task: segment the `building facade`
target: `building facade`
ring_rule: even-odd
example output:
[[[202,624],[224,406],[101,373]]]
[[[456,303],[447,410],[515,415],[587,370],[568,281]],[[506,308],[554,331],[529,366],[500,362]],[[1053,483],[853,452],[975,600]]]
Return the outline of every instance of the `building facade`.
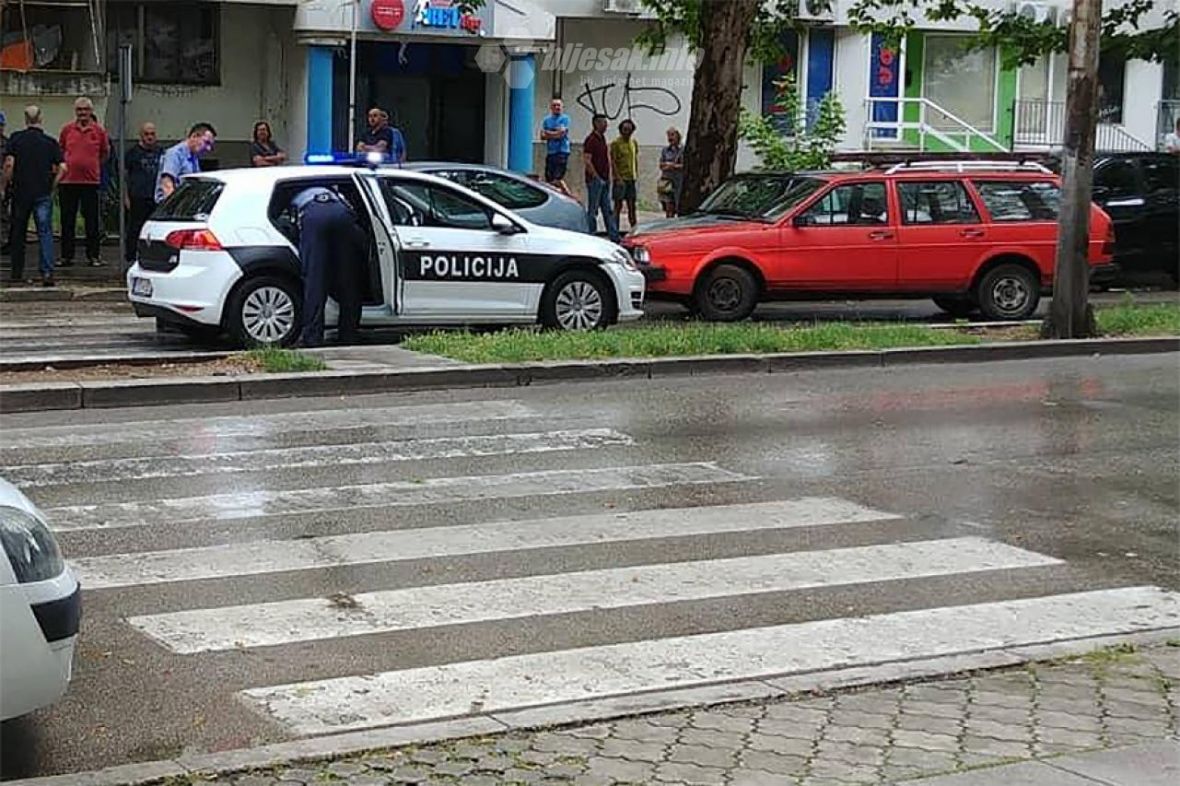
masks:
[[[196,120],[214,123],[220,138],[211,166],[245,165],[253,124],[265,119],[294,163],[306,155],[344,152],[364,129],[366,109],[381,105],[406,135],[410,158],[489,162],[535,173],[543,171],[544,146],[538,132],[552,96],[564,99],[575,148],[568,183],[581,190],[580,142],[590,131],[590,117],[599,111],[610,119],[612,137],[623,118],[635,121],[640,147],[640,201],[654,209],[658,158],[668,127],[687,131],[695,58],[682,41],[669,40],[663,51],[651,55],[633,43],[651,21],[636,0],[486,0],[474,8],[453,0],[267,0],[210,2],[149,0],[92,0],[76,3],[29,0],[5,3],[0,18],[0,104],[15,131],[24,103],[42,104],[51,131],[71,119],[73,98],[88,94],[112,130],[119,110],[116,53],[124,43],[132,48],[132,100],[127,106],[128,136],[144,121],[155,121],[163,140],[179,139]],[[799,0],[803,31],[784,34],[782,58],[773,63],[746,65],[743,108],[768,113],[775,99],[772,82],[787,72],[793,73],[807,107],[834,91],[846,112],[847,130],[840,149],[1004,150],[1053,148],[1063,135],[1065,59],[1058,55],[1024,68],[1008,68],[997,52],[966,46],[971,23],[920,23],[896,53],[848,27],[846,0]],[[1172,65],[1111,59],[1101,62],[1100,148],[1153,149],[1173,124],[1180,104],[1180,79]],[[1065,25],[1069,0],[1016,4],[1023,13]],[[739,169],[757,164],[748,150],[741,150]],[[1162,23],[1159,7],[1146,24]]]

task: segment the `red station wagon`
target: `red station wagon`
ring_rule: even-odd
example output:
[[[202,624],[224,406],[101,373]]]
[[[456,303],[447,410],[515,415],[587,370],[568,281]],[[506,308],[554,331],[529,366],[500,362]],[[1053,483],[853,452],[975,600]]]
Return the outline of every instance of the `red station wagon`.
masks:
[[[740,175],[723,184],[694,214],[642,227],[624,243],[648,279],[648,295],[682,302],[706,319],[732,322],[749,317],[759,301],[830,298],[932,297],[940,308],[957,317],[979,311],[988,319],[1021,320],[1034,314],[1044,288],[1053,284],[1060,182],[1058,176],[1038,165],[940,164],[911,164],[878,171]],[[1091,213],[1088,253],[1092,281],[1111,277],[1114,234],[1110,218],[1095,205]]]

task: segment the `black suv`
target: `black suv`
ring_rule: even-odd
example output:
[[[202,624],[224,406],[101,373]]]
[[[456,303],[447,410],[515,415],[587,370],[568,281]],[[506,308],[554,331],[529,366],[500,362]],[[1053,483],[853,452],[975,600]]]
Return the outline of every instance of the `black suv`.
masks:
[[[1180,156],[1163,153],[1097,153],[1095,159],[1092,199],[1109,214],[1114,223],[1116,238],[1115,261],[1124,273],[1165,272],[1175,284],[1180,277]]]

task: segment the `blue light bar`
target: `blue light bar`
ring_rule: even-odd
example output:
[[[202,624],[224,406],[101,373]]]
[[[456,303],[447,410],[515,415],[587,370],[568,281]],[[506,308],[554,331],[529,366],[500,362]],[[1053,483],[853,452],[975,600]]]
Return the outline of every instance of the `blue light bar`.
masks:
[[[312,165],[334,164],[360,166],[366,165],[371,166],[377,166],[389,160],[389,155],[378,152],[356,153],[341,152],[339,153],[309,153],[305,155],[304,160],[305,164]]]

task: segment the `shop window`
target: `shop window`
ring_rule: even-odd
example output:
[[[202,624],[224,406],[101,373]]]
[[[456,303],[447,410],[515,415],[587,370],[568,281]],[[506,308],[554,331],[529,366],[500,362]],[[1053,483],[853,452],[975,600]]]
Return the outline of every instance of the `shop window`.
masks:
[[[122,45],[131,45],[133,79],[140,82],[204,85],[220,84],[219,59],[220,13],[217,3],[112,3],[108,6],[106,43],[108,71],[117,76],[118,48]]]
[[[995,129],[995,97],[997,65],[995,49],[970,49],[970,38],[960,35],[926,35],[923,75],[923,95],[937,106],[981,132],[993,133]],[[936,128],[951,131],[962,130],[960,124],[947,115],[929,109],[928,121]]]
[[[19,71],[99,72],[101,51],[99,40],[99,20],[95,16],[92,3],[70,3],[30,0],[23,2],[0,2],[0,70]]]
[[[1123,120],[1123,107],[1125,72],[1125,61],[1122,57],[1108,56],[1101,56],[1099,62],[1098,76],[1099,88],[1099,107],[1098,116],[1099,122],[1111,124],[1121,124]]]
[[[774,113],[784,111],[785,107],[780,106],[778,102],[778,89],[775,83],[788,75],[795,80],[796,91],[802,92],[802,86],[798,81],[799,74],[798,67],[800,44],[798,34],[793,30],[787,30],[780,39],[781,55],[776,62],[763,64],[761,109],[763,117],[771,117]],[[774,124],[780,133],[787,135],[793,134],[793,119],[780,115],[774,118]]]

